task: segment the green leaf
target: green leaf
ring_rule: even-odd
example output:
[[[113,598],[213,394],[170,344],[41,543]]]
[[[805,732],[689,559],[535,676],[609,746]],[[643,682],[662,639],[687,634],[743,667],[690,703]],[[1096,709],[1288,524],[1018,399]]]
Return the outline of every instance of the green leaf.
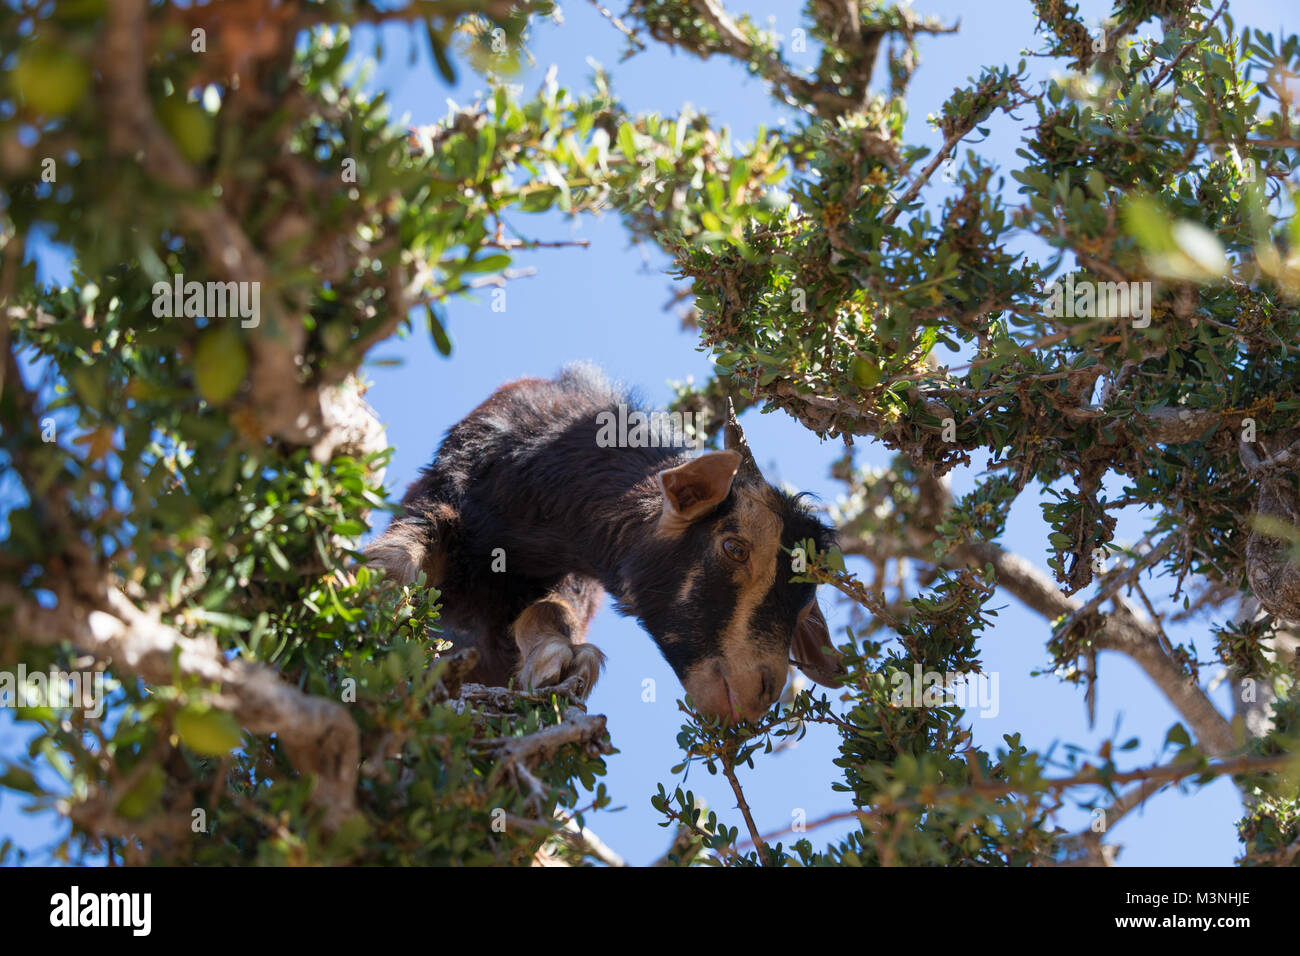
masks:
[[[202,397],[211,404],[219,406],[225,404],[236,394],[243,382],[248,368],[248,359],[244,345],[239,335],[231,325],[222,325],[203,334],[198,343],[194,357],[194,371],[197,386]]]
[[[241,743],[239,724],[230,713],[202,706],[190,706],[176,715],[174,726],[178,734],[187,746],[201,754],[212,756],[224,756]]]
[[[207,610],[200,608],[193,608],[188,611],[189,615],[202,623],[227,630],[244,631],[249,629],[250,625],[245,619],[232,614]]]
[[[287,558],[275,542],[267,541],[267,550],[272,560],[280,571],[288,574],[291,570],[291,566]]]
[[[499,272],[509,267],[512,261],[509,255],[502,253],[489,255],[477,260],[471,260],[465,264],[464,271],[470,273],[478,273]]]
[[[162,767],[155,764],[145,771],[132,787],[119,801],[116,808],[117,814],[128,819],[142,819],[155,807],[165,788],[166,777]]]
[[[1134,237],[1145,252],[1168,252],[1176,248],[1170,220],[1160,205],[1154,200],[1145,196],[1134,196],[1128,200],[1123,209],[1123,222],[1128,232]]]
[[[855,356],[852,365],[852,379],[862,389],[870,389],[876,386],[881,381],[881,372],[879,366],[873,362],[861,356]]]
[[[39,113],[49,116],[60,116],[71,112],[82,100],[90,82],[90,69],[76,54],[40,40],[24,48],[19,55],[9,78],[12,87],[27,106]]]
[[[624,157],[630,162],[635,162],[637,151],[635,140],[635,132],[630,122],[625,122],[619,127],[617,138],[618,146]]]
[[[431,304],[426,306],[426,316],[429,330],[436,349],[444,357],[450,356],[452,351],[452,343],[449,336]]]
[[[40,795],[45,792],[38,784],[34,775],[29,771],[21,767],[10,765],[0,777],[0,786],[35,795]]]
[[[1223,246],[1215,234],[1200,224],[1185,219],[1173,225],[1173,236],[1179,248],[1202,272],[1206,278],[1220,277],[1227,271],[1228,265]]]
[[[431,52],[436,66],[443,79],[450,85],[454,85],[456,81],[455,69],[446,54],[446,40],[440,31],[434,27],[432,18],[425,19],[426,32],[430,43]]]
[[[175,95],[160,101],[156,111],[160,122],[186,159],[193,163],[203,162],[213,153],[215,142],[215,121],[198,103],[184,101]]]

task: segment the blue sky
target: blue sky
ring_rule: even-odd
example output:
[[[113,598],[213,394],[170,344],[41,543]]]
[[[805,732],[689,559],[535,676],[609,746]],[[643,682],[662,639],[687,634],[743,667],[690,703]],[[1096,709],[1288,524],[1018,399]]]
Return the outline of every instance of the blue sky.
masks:
[[[456,349],[448,360],[437,355],[420,322],[409,339],[393,339],[372,351],[371,359],[401,358],[400,367],[368,367],[369,400],[386,424],[395,453],[387,478],[394,499],[430,459],[444,432],[501,383],[523,376],[549,376],[573,360],[593,360],[660,408],[672,397],[668,381],[708,377],[711,363],[672,311],[663,311],[674,289],[661,251],[631,245],[615,216],[575,219],[550,214],[509,218],[526,239],[588,239],[591,246],[517,254],[516,266],[534,266],[538,274],[509,283],[505,312],[492,312],[488,298],[449,302],[447,325]],[[977,743],[993,751],[1004,733],[1021,732],[1026,745],[1041,750],[1067,742],[1094,749],[1105,737],[1142,737],[1142,746],[1127,756],[1134,766],[1156,760],[1166,731],[1179,718],[1155,686],[1127,659],[1111,653],[1101,657],[1096,729],[1089,730],[1081,689],[1029,672],[1046,667],[1047,623],[1007,595],[995,623],[979,642],[985,670],[1000,674],[1000,710],[995,718],[968,712]],[[590,815],[588,822],[606,843],[633,863],[650,862],[665,850],[669,835],[648,803],[659,782],[673,787],[681,688],[646,633],[605,606],[593,622],[588,638],[608,654],[608,666],[589,701],[590,710],[606,714],[615,747],[605,782],[619,811]],[[577,92],[587,88],[591,57],[611,70],[615,92],[630,110],[677,113],[688,102],[744,140],[783,115],[760,83],[731,61],[698,59],[655,47],[620,65],[625,39],[587,2],[564,5],[564,26],[539,25],[530,46],[538,65],[516,80],[532,90],[553,62],[561,84]],[[1037,45],[1029,0],[967,4],[944,0],[916,0],[916,10],[962,23],[959,35],[920,39],[921,62],[910,87],[908,140],[938,146],[939,136],[924,122],[957,86],[985,65],[1012,64]],[[1110,839],[1124,845],[1121,865],[1228,865],[1239,850],[1233,824],[1241,812],[1236,790],[1224,780],[1187,796],[1168,790],[1120,823]],[[802,810],[809,821],[849,807],[843,795],[833,792],[838,738],[831,728],[813,727],[801,743],[742,772],[741,781],[761,832],[782,829]],[[465,104],[483,83],[463,68],[459,87],[450,90],[430,66],[419,35],[398,27],[384,29],[385,59],[374,72],[372,85],[389,91],[395,118],[425,125],[446,115],[448,97]],[[750,444],[768,479],[811,491],[830,504],[840,490],[827,474],[842,445],[820,440],[783,415],[750,413],[743,419]],[[1002,543],[1046,569],[1046,530],[1032,487],[1015,506]],[[31,848],[49,841],[55,821],[21,815],[14,795],[0,790],[0,832]],[[988,141],[974,147],[1005,175],[1017,165],[1018,128],[997,115]],[[693,767],[687,784],[729,823],[744,828],[726,781]],[[1295,20],[1283,2],[1237,0],[1231,7],[1237,22],[1276,31]],[[729,3],[785,34],[800,24],[798,3]],[[0,756],[17,755],[29,733],[0,712]],[[1211,657],[1213,641],[1205,622],[1174,633],[1194,637],[1201,661]],[[834,631],[848,622],[848,609],[825,593],[821,602]],[[64,257],[42,253],[43,276],[55,282],[66,277]],[[953,473],[957,495],[972,487],[987,456],[975,455],[976,469]],[[1129,543],[1141,536],[1143,521],[1126,515],[1116,541]],[[884,465],[887,454],[859,440],[858,462]],[[642,687],[648,677],[657,683],[657,701],[643,702]],[[844,831],[843,826],[811,833],[815,846]],[[815,65],[816,51],[789,55],[796,65]],[[1086,824],[1085,813],[1061,817],[1072,830]],[[1213,695],[1221,711],[1231,710],[1225,686]],[[1085,1],[1084,18],[1101,16],[1104,5]],[[1032,75],[1046,78],[1046,60],[1030,59]],[[937,181],[925,196],[937,202],[948,187]],[[1018,202],[1009,175],[1003,192],[1009,204]],[[415,66],[406,57],[412,42],[422,49]],[[1043,248],[1027,241],[1022,250],[1038,256]]]

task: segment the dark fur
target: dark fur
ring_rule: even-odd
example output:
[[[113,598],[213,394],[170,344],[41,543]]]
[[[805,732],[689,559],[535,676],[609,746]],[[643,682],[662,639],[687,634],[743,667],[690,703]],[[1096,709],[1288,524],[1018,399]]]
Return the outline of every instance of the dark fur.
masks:
[[[722,632],[736,602],[735,590],[713,565],[722,560],[710,543],[721,533],[737,529],[736,496],[744,484],[766,496],[782,525],[781,543],[788,548],[810,537],[823,549],[833,542],[831,530],[813,516],[800,501],[769,486],[755,471],[737,474],[730,494],[716,509],[672,540],[653,533],[664,506],[656,475],[693,458],[698,453],[685,447],[600,448],[596,442],[598,412],[639,405],[589,366],[569,367],[556,380],[524,379],[503,386],[448,432],[434,460],[402,499],[408,515],[396,519],[382,541],[401,541],[442,592],[447,636],[457,645],[474,644],[482,655],[474,680],[504,686],[521,666],[511,627],[526,610],[544,601],[557,631],[580,644],[604,590],[614,597],[621,612],[637,616],[679,676],[695,662],[716,651],[708,636]],[[754,615],[754,641],[789,645],[795,616],[813,600],[814,585],[788,583],[789,574],[779,574]],[[689,570],[695,568],[697,579],[684,606],[677,599]],[[504,549],[507,572],[492,571],[494,549]]]

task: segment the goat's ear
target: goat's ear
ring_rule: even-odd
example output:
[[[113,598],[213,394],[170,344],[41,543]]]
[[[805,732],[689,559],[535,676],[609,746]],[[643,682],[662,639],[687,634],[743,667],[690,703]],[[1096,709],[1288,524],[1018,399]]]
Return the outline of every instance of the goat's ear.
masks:
[[[818,684],[829,687],[841,686],[846,673],[841,656],[832,643],[828,627],[817,603],[814,598],[799,616],[792,642],[791,654],[796,664],[803,673]]]
[[[741,463],[741,455],[733,451],[718,451],[704,454],[682,465],[662,471],[657,475],[663,498],[663,523],[680,525],[692,522],[713,510],[727,497],[733,479]]]

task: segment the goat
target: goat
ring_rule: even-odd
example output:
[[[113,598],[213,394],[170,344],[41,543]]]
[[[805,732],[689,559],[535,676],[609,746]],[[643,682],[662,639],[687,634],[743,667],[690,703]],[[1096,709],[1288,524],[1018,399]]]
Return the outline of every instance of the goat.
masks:
[[[811,538],[819,551],[833,544],[833,532],[801,503],[763,480],[729,402],[724,449],[691,456],[691,442],[674,422],[654,445],[626,441],[618,448],[596,439],[604,422],[637,403],[590,365],[569,366],[555,380],[521,379],[503,386],[448,431],[432,464],[425,468],[403,497],[404,512],[366,550],[367,560],[405,584],[421,573],[442,592],[445,637],[479,649],[479,661],[469,679],[490,685],[542,688],[576,675],[585,696],[604,665],[604,653],[586,642],[586,631],[605,591],[614,596],[618,611],[634,616],[654,640],[701,713],[731,721],[760,718],[782,693],[790,659],[815,682],[838,687],[843,672],[811,583],[793,583],[789,549]]]

